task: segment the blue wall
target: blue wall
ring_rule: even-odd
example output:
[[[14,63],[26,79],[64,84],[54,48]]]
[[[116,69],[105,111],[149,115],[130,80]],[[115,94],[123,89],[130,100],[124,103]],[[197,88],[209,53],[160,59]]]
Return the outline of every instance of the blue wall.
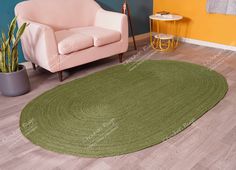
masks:
[[[129,0],[129,2],[131,10],[132,19],[134,27],[134,30],[135,34],[139,34],[148,32],[149,30],[148,17],[151,13],[152,15],[153,5],[153,0]],[[14,16],[14,8],[17,3],[23,1],[21,0],[0,0],[0,31],[7,31],[9,23]],[[97,0],[105,9],[115,11],[120,11],[121,9],[122,4],[123,0]],[[20,62],[24,61],[23,55],[20,46]]]
[[[4,32],[8,31],[8,27],[10,23],[11,19],[12,20],[14,16],[14,8],[17,3],[21,1],[22,0],[0,0],[0,32],[4,31]],[[21,47],[19,47],[19,60],[20,62],[24,61],[24,58],[22,52]]]

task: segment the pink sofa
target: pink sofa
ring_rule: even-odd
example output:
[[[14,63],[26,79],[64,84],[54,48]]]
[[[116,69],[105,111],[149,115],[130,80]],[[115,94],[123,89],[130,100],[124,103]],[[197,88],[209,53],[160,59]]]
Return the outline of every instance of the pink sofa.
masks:
[[[122,54],[128,50],[128,24],[126,15],[122,14],[103,10],[94,0],[29,0],[18,3],[15,9],[15,13],[19,25],[25,22],[30,23],[22,38],[22,46],[24,55],[26,59],[32,62],[34,66],[38,65],[53,73],[58,72],[60,81],[62,81],[62,71],[66,69],[81,65],[87,63],[114,55],[119,54],[120,63],[122,60]]]

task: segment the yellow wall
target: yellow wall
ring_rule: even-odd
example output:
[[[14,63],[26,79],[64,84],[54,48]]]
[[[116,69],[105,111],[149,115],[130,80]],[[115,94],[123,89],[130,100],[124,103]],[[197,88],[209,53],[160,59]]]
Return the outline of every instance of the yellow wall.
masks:
[[[185,37],[195,39],[212,42],[228,45],[236,46],[236,16],[229,15],[213,14],[207,14],[206,9],[206,0],[154,0],[154,13],[158,12],[163,10],[182,15],[187,18],[182,26],[183,31],[186,27],[187,31],[183,33]]]

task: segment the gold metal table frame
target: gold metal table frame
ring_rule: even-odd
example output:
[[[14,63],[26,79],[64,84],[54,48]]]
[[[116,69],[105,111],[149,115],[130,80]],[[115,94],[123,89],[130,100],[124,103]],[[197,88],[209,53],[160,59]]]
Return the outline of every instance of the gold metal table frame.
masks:
[[[160,51],[170,51],[174,49],[178,46],[179,42],[178,32],[178,28],[177,21],[179,21],[183,19],[183,17],[179,15],[175,15],[171,14],[172,15],[153,15],[149,16],[150,24],[150,43],[153,49]],[[168,22],[172,23],[170,24],[171,26],[170,33],[168,33],[168,29],[167,31],[166,29],[167,33],[161,33],[161,25],[160,27],[161,22]],[[154,30],[154,26],[153,22],[155,21],[157,25],[156,31],[152,31]]]

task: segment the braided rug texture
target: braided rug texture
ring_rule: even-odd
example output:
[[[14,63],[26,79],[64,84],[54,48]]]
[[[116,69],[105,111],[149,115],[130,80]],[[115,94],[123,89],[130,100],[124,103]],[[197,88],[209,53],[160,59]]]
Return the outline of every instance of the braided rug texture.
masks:
[[[228,89],[227,83],[224,77],[218,73],[202,66],[183,62],[173,61],[153,61],[149,60],[142,63],[132,63],[116,66],[94,74],[73,81],[57,87],[43,94],[32,101],[22,110],[20,121],[20,128],[24,136],[30,140],[34,144],[51,151],[67,154],[89,157],[103,157],[119,155],[138,151],[157,144],[177,134],[186,128],[217,104],[225,95]]]

